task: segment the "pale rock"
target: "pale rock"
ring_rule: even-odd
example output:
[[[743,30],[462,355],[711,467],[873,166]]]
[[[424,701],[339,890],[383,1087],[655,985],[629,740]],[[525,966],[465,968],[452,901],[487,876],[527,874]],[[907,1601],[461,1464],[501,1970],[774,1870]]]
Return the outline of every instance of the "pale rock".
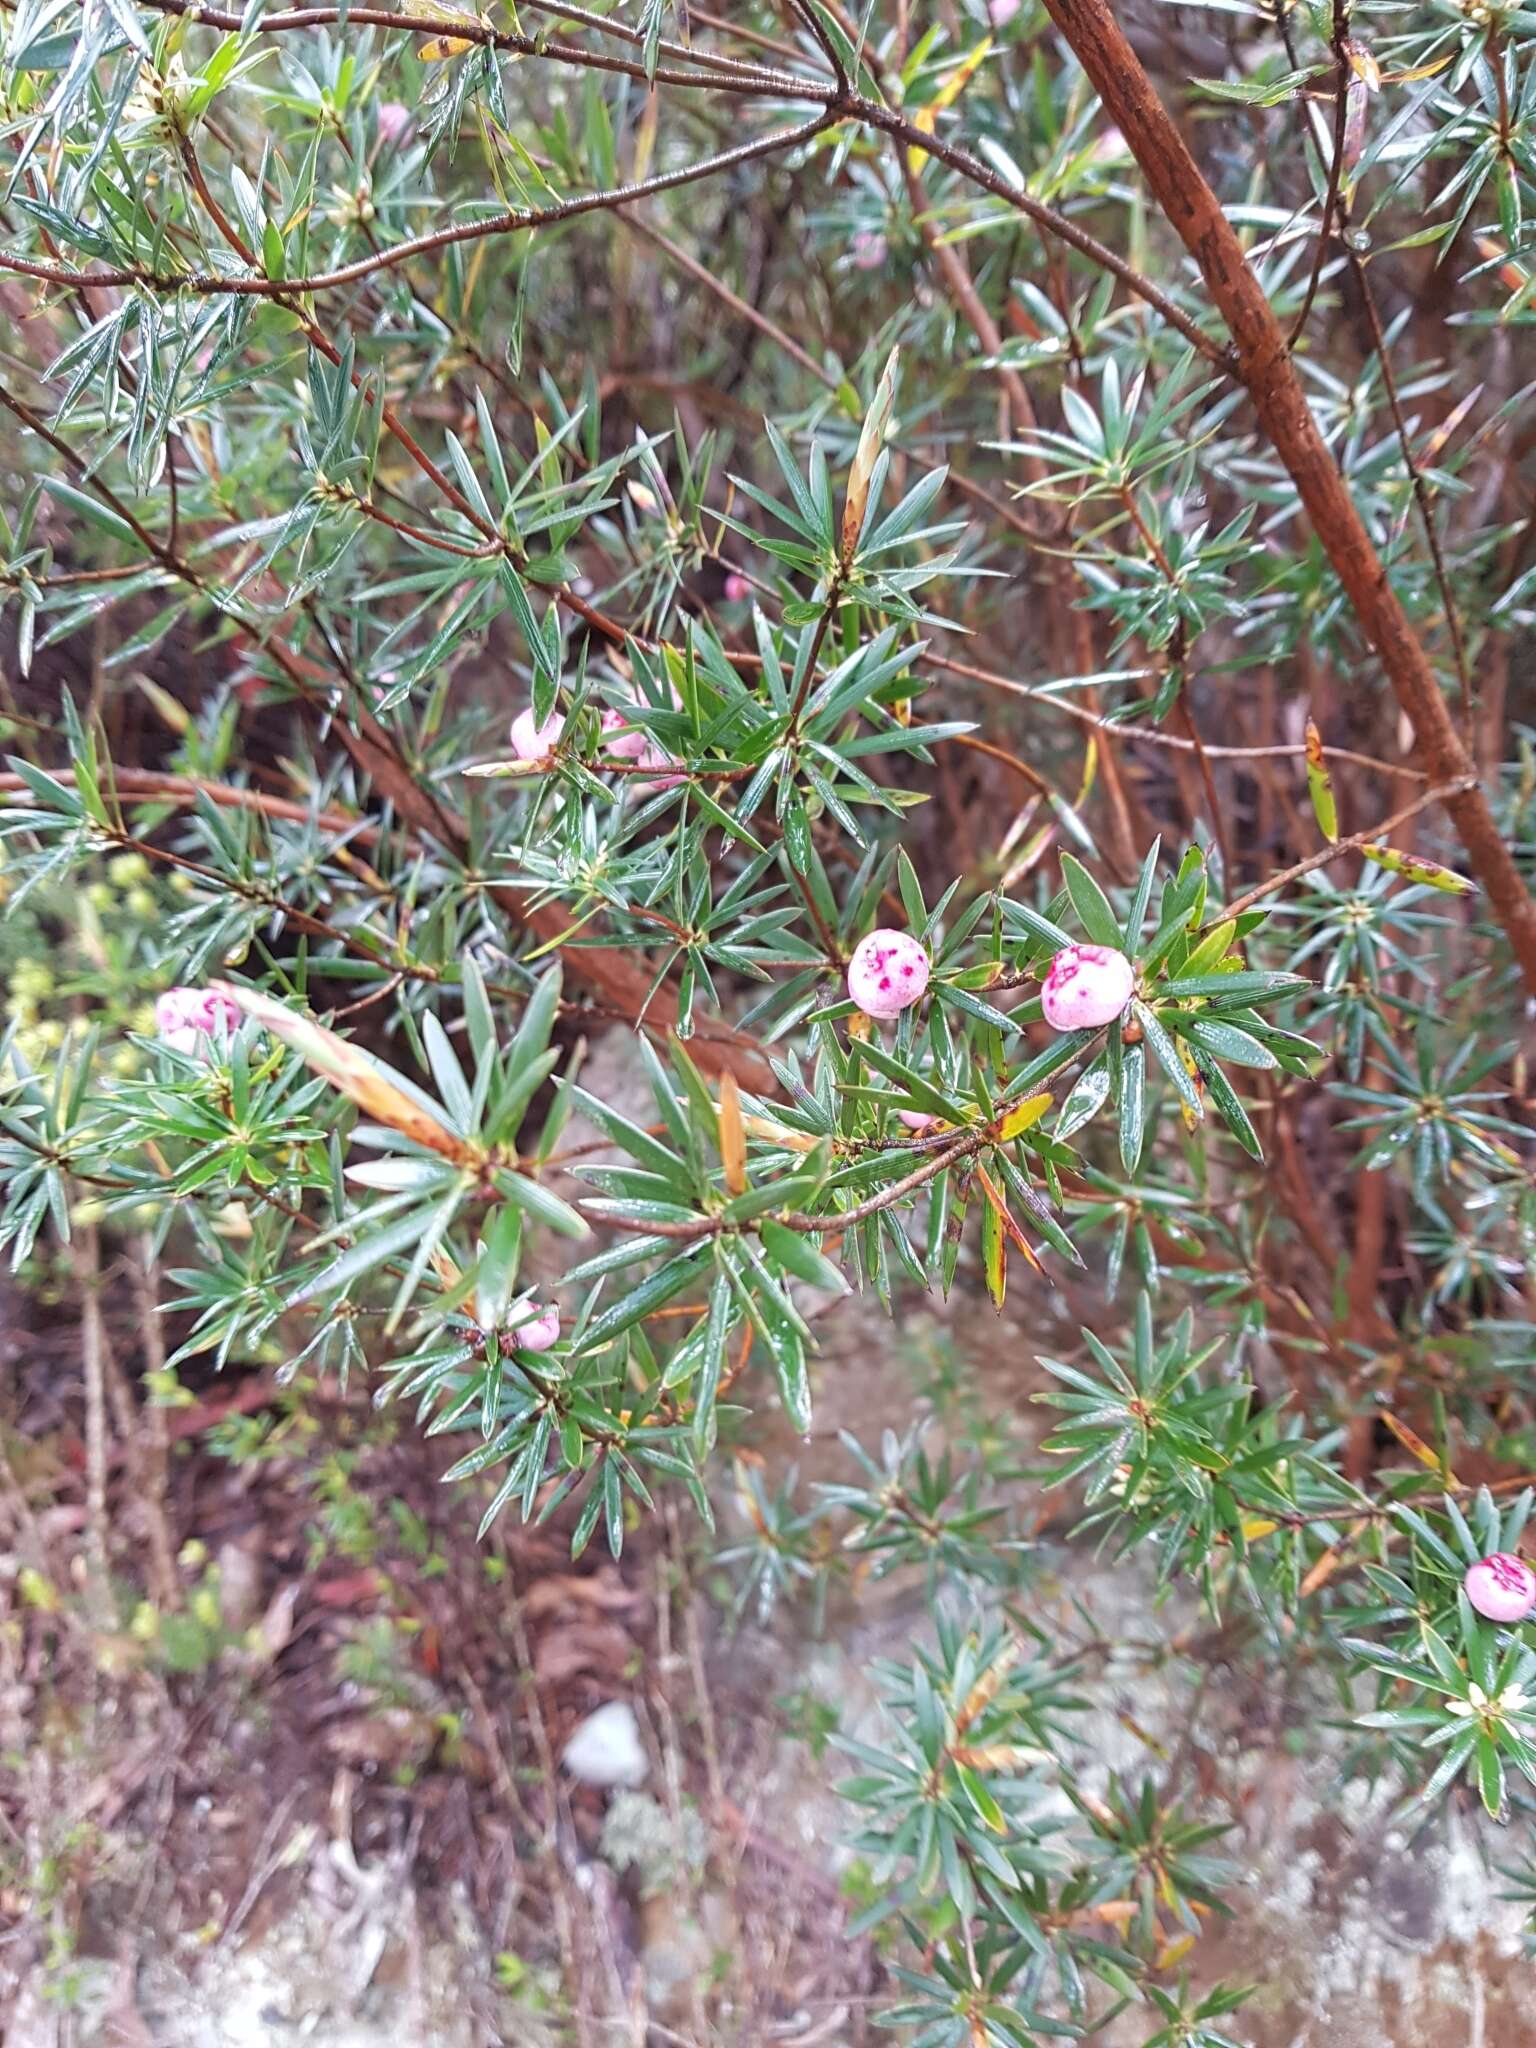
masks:
[[[562,1758],[564,1768],[581,1782],[605,1788],[623,1787],[636,1788],[644,1782],[649,1768],[634,1710],[626,1701],[608,1701],[578,1725],[566,1745]]]

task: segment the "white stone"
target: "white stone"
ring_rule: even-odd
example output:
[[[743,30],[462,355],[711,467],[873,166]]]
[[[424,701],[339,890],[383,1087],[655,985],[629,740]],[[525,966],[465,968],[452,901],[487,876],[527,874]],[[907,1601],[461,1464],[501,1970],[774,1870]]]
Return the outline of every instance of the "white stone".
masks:
[[[578,1725],[564,1749],[562,1760],[565,1769],[578,1780],[595,1786],[637,1788],[645,1781],[649,1767],[634,1711],[626,1701],[616,1700],[603,1705]]]

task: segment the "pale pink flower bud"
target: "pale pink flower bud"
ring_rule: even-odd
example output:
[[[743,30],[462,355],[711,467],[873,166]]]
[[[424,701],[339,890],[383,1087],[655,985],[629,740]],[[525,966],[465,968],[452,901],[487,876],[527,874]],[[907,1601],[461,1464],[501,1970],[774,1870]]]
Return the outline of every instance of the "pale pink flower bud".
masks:
[[[1524,1619],[1536,1604],[1536,1573],[1520,1558],[1508,1553],[1495,1553],[1468,1568],[1463,1583],[1469,1602],[1478,1613],[1496,1622],[1511,1623]]]
[[[550,760],[564,724],[564,717],[558,710],[541,725],[537,723],[532,708],[528,706],[511,721],[510,742],[515,760],[544,764]]]
[[[745,601],[751,594],[751,586],[746,577],[736,571],[731,571],[726,575],[723,594],[726,601],[733,603]]]
[[[938,1126],[941,1120],[936,1114],[902,1108],[897,1111],[898,1120],[910,1130],[916,1133],[926,1132]]]
[[[603,748],[612,758],[634,760],[648,766],[662,766],[673,758],[664,753],[645,731],[636,727],[631,713],[617,708],[609,708],[602,711],[600,723],[603,736]],[[675,686],[668,678],[667,687],[671,708],[681,711],[683,703]],[[636,707],[650,708],[648,700],[636,699]]]
[[[646,750],[649,743],[646,733],[632,726],[628,716],[616,709],[603,710],[601,717],[604,751],[614,758],[624,760],[638,760]]]
[[[560,1330],[560,1314],[557,1304],[541,1305],[528,1303],[522,1312],[525,1319],[514,1323],[511,1333],[514,1342],[520,1349],[535,1353],[547,1351],[558,1341]]]
[[[1125,1010],[1134,988],[1134,970],[1125,955],[1112,947],[1082,943],[1065,948],[1053,958],[1043,986],[1042,1004],[1045,1021],[1055,1029],[1062,1032],[1100,1027],[1117,1019]]]
[[[379,138],[386,146],[396,146],[403,140],[413,126],[414,117],[411,110],[402,103],[390,101],[379,104],[377,112],[377,122]]]
[[[648,770],[675,768],[679,765],[676,757],[648,737],[637,759],[637,765]],[[649,796],[677,786],[687,779],[683,774],[674,773],[662,776],[655,780],[636,781],[635,788],[638,795]]]
[[[847,987],[853,1002],[871,1018],[890,1020],[921,998],[929,982],[930,964],[927,952],[909,933],[887,928],[874,930],[858,943],[847,969]]]
[[[879,269],[886,263],[888,252],[887,236],[878,231],[865,229],[856,232],[853,238],[851,248],[854,267],[867,271]]]
[[[241,1010],[231,999],[214,990],[180,986],[165,992],[157,999],[155,1009],[157,1034],[163,1042],[175,1050],[207,1059],[211,1052],[210,1040],[228,1036],[241,1022]]]

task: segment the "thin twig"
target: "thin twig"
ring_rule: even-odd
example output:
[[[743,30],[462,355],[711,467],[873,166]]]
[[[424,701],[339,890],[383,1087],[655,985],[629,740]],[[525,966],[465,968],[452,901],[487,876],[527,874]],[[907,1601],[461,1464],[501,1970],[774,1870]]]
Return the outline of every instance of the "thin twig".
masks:
[[[558,224],[588,213],[609,210],[731,170],[756,159],[785,152],[813,138],[839,117],[829,110],[810,120],[631,184],[575,196],[543,209],[514,209],[407,239],[331,270],[284,280],[258,275],[239,277],[210,272],[159,272],[136,266],[84,273],[0,253],[0,269],[79,289],[133,286],[167,293],[270,298],[282,303],[351,285],[417,257],[453,246]],[[255,254],[233,228],[203,179],[196,179],[198,195],[211,217],[245,262],[255,267]],[[182,155],[190,170],[197,161],[184,141]]]
[[[99,1296],[100,1277],[98,1243],[94,1224],[80,1227],[70,1250],[81,1315],[80,1334],[85,1403],[86,1558],[89,1569],[88,1596],[98,1626],[109,1625],[111,1611],[107,1538],[107,1482],[108,1436],[106,1393],[106,1341]]]
[[[1264,883],[1222,907],[1208,913],[1206,924],[1214,924],[1235,917],[1258,901],[1287,886],[1293,881],[1367,845],[1376,843],[1408,820],[1436,804],[1449,801],[1467,787],[1476,785],[1476,775],[1467,775],[1457,784],[1439,785],[1426,789],[1410,803],[1376,826],[1331,843],[1312,855],[1267,879]]]
[[[1056,710],[1126,744],[1142,742],[1170,749],[1194,752],[1195,741],[1146,724],[1114,719],[1077,704],[1056,685],[1027,684],[982,667],[927,651],[920,657],[921,665],[961,676],[1030,700],[1043,708]],[[1266,758],[1304,758],[1306,751],[1305,742],[1250,746],[1204,742],[1206,756],[1249,761]],[[1422,781],[1426,779],[1421,771],[1359,752],[1329,745],[1329,760],[1351,762],[1383,773]],[[1156,671],[1146,670],[1133,673],[1151,675]]]
[[[788,356],[830,390],[837,390],[840,380],[828,371],[797,342],[764,314],[733,291],[713,272],[644,218],[623,208],[616,208],[615,219],[659,249],[674,263],[718,298],[738,316],[766,335]]]
[[[1312,267],[1301,307],[1287,338],[1286,347],[1293,350],[1305,331],[1320,283],[1332,227],[1339,207],[1347,116],[1347,90],[1350,71],[1347,54],[1342,45],[1348,18],[1343,7],[1335,6],[1333,34],[1336,85],[1332,145],[1327,186]],[[1282,3],[1276,10],[1285,25],[1287,9]]]
[[[465,16],[439,21],[367,7],[338,6],[287,10],[258,16],[250,31],[263,34],[349,24],[431,35],[450,27],[454,38],[553,62],[620,72],[654,84],[669,83],[819,104],[823,112],[804,128],[743,145],[712,161],[714,168],[781,150],[831,124],[847,120],[881,130],[906,147],[920,149],[994,195],[1113,276],[1158,313],[1201,354],[1229,374],[1235,365],[1232,356],[1158,286],[1073,221],[990,169],[982,160],[926,131],[890,107],[840,86],[818,84],[798,74],[748,70],[702,76],[674,72],[662,65],[648,80],[643,65],[574,46],[492,29]],[[137,268],[84,273],[0,255],[0,267],[76,288],[99,284],[137,284],[206,293],[230,291],[278,299],[353,281],[424,250],[490,234],[510,232],[621,204],[708,174],[697,163],[630,187],[580,196],[538,213],[515,211],[412,240],[332,272],[294,281],[202,277],[161,279]],[[248,27],[242,16],[192,0],[145,0],[145,4],[172,15],[194,15],[202,25],[242,34]]]
[[[162,1606],[170,1606],[178,1597],[179,1585],[167,1506],[169,1478],[169,1439],[166,1424],[166,1409],[152,1386],[146,1385],[142,1424],[149,1448],[143,1503],[150,1528],[151,1583]],[[142,1380],[147,1383],[164,1371],[166,1357],[164,1331],[153,1282],[154,1256],[152,1240],[147,1233],[133,1241],[126,1261],[136,1306],[143,1356]]]

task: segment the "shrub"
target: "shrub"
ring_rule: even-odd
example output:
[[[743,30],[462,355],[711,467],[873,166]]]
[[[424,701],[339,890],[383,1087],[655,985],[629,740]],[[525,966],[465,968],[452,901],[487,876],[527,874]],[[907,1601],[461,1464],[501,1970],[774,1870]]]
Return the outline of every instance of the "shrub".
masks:
[[[18,681],[5,812],[11,1025],[1,1060],[5,1239],[18,1265],[89,1217],[151,1231],[187,1360],[360,1372],[462,1446],[451,1477],[490,1475],[489,1519],[564,1516],[577,1554],[677,1496],[710,1528],[728,1450],[762,1446],[768,1410],[809,1433],[819,1390],[814,1305],[858,1288],[899,1316],[918,1290],[1074,1306],[1036,1385],[1052,1420],[1040,1446],[891,1437],[809,1510],[744,1464],[748,1537],[726,1547],[747,1604],[826,1577],[840,1556],[929,1575],[932,1639],[882,1673],[887,1739],[843,1745],[878,1917],[900,1916],[892,2020],[917,2042],[1018,2043],[1093,2030],[1140,2001],[1152,2043],[1220,2043],[1238,1992],[1178,1990],[1173,1965],[1235,1880],[1175,1785],[1104,1782],[1078,1728],[1104,1679],[1085,1648],[1035,1620],[1021,1509],[1055,1487],[1077,1536],[1228,1620],[1256,1670],[1309,1658],[1366,1768],[1430,1802],[1469,1782],[1494,1821],[1530,1811],[1536,1732],[1527,1566],[1533,1204],[1523,1012],[1536,985],[1535,758],[1519,720],[1532,605],[1528,466],[1511,345],[1530,328],[1530,16],[1502,5],[1216,12],[1220,75],[1197,77],[1160,32],[1149,75],[1103,0],[866,10],[807,0],[687,23],[684,9],[190,8],[175,0],[21,1],[5,15],[6,598]],[[625,1027],[643,1111],[582,1087],[584,1038]],[[78,648],[93,650],[89,690],[60,682]]]

